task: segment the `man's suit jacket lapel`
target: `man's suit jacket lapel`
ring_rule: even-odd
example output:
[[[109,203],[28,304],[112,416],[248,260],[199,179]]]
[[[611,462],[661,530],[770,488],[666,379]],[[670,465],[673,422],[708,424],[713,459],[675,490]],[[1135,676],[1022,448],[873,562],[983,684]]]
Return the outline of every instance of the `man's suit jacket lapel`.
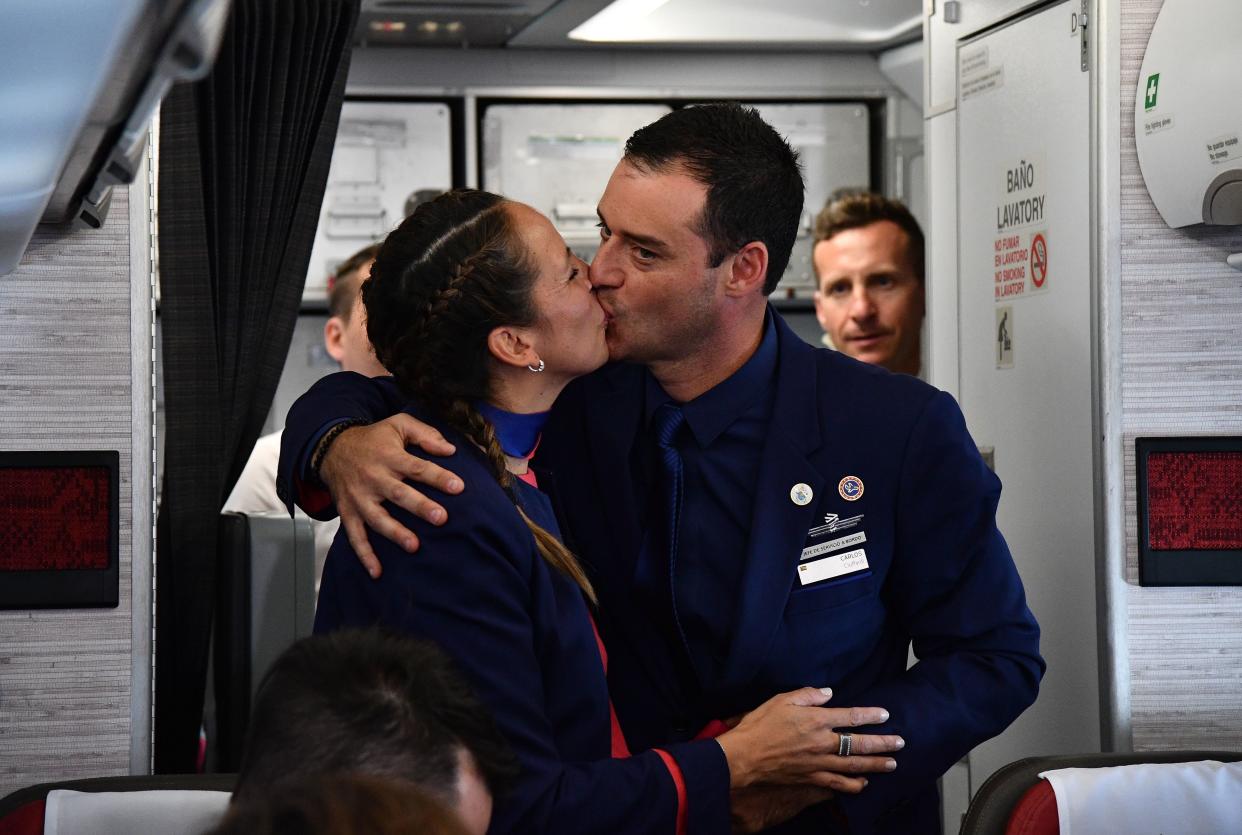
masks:
[[[583,534],[593,543],[586,550],[600,580],[601,622],[613,626],[606,638],[613,646],[618,639],[630,646],[630,656],[645,669],[649,685],[669,707],[683,704],[686,670],[680,670],[679,653],[664,639],[649,612],[635,606],[634,586],[636,566],[642,542],[643,520],[636,502],[634,484],[639,474],[632,471],[631,452],[642,431],[645,374],[632,366],[591,381],[586,408],[592,477],[601,508],[596,518],[603,519],[602,529]]]
[[[779,359],[772,429],[765,442],[752,515],[750,539],[725,674],[726,687],[745,685],[759,669],[782,618],[795,576],[800,555],[808,530],[816,524],[814,514],[824,490],[833,488],[810,460],[810,455],[821,445],[820,404],[826,393],[818,391],[814,349],[804,343],[778,318]],[[803,506],[796,503],[791,494],[796,485],[807,485],[815,497]]]
[[[640,429],[642,402],[642,374],[635,369],[623,369],[631,373],[609,375],[590,388],[586,405],[587,435],[592,460],[590,469],[595,482],[593,486],[602,503],[600,515],[607,530],[592,532],[591,560],[598,572],[608,574],[607,585],[610,589],[628,589],[639,548],[641,516],[636,505],[633,486],[636,475],[631,468],[631,450]]]

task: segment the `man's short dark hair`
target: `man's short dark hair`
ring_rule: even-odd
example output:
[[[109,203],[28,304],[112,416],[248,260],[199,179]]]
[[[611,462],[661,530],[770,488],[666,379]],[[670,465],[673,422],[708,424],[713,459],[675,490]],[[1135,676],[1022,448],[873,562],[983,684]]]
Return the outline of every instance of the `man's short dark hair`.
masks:
[[[640,169],[660,172],[679,167],[708,188],[703,215],[699,221],[699,233],[709,245],[710,266],[717,266],[730,253],[755,240],[767,245],[768,267],[763,292],[770,295],[786,269],[801,219],[805,189],[796,151],[752,108],[733,103],[715,103],[679,109],[636,131],[625,144],[625,159]]]
[[[289,780],[327,774],[350,773],[398,778],[414,782],[434,794],[456,803],[460,750],[469,752],[493,797],[500,796],[516,772],[515,761],[487,711],[441,649],[428,642],[375,630],[353,630],[306,638],[295,643],[278,658],[261,683],[255,699],[235,795],[240,801]]]
[[[904,204],[874,192],[860,189],[840,189],[832,194],[816,218],[814,229],[814,244],[827,240],[846,230],[867,226],[873,223],[886,220],[894,223],[907,234],[907,257],[917,278],[923,283],[925,270],[924,235],[916,219]]]
[[[356,252],[338,266],[328,282],[328,303],[330,316],[336,316],[348,321],[362,281],[367,277],[356,274],[364,266],[375,259],[382,242],[376,242]]]

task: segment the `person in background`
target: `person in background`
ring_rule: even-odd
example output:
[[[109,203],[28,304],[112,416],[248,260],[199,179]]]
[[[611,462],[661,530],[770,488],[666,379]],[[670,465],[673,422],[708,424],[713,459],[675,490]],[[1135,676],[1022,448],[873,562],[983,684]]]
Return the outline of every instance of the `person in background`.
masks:
[[[365,311],[360,298],[359,288],[369,275],[379,244],[371,244],[355,253],[343,262],[329,281],[328,290],[329,317],[324,326],[324,343],[328,354],[344,369],[370,377],[381,376],[388,373],[379,362],[367,337]],[[285,507],[276,494],[276,474],[282,433],[278,431],[259,438],[238,480],[223,507],[223,511],[250,514],[264,512],[285,512]],[[326,555],[339,526],[339,520],[311,520],[315,543],[315,578],[318,585]]]
[[[441,189],[431,188],[423,188],[416,190],[407,196],[403,209],[403,215],[406,217],[410,216],[419,206],[432,200],[445,192]]]
[[[223,820],[206,835],[403,835],[480,835],[482,831],[468,829],[457,814],[442,801],[409,781],[352,774],[334,774],[285,783],[269,792],[232,805]]]
[[[859,360],[896,372],[918,376],[921,366],[921,332],[925,313],[924,236],[915,218],[903,204],[872,192],[843,189],[832,195],[816,219],[814,230],[813,266],[818,280],[814,300],[817,318],[825,332],[825,344]]]
[[[285,789],[296,799],[306,781],[350,774],[404,781],[426,792],[453,809],[470,835],[483,835],[489,826],[494,798],[504,792],[516,775],[516,763],[487,710],[444,652],[432,643],[372,629],[343,631],[327,636],[312,636],[296,642],[276,660],[257,690],[232,805],[244,810]]]
[[[389,373],[380,363],[368,338],[365,308],[361,301],[360,290],[369,275],[380,245],[376,242],[356,252],[340,265],[329,283],[328,296],[329,318],[324,327],[325,349],[344,371],[352,371],[370,377],[382,376]]]

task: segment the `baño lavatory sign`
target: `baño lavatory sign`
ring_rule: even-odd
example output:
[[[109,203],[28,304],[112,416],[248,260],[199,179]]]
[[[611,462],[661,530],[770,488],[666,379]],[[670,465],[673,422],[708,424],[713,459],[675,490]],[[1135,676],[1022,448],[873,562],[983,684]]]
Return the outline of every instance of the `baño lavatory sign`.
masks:
[[[1000,303],[1047,291],[1049,287],[1049,254],[1047,193],[1041,182],[1043,163],[1042,155],[1035,154],[1016,157],[997,175],[998,193],[995,208],[995,233],[992,246],[993,288],[995,303]]]

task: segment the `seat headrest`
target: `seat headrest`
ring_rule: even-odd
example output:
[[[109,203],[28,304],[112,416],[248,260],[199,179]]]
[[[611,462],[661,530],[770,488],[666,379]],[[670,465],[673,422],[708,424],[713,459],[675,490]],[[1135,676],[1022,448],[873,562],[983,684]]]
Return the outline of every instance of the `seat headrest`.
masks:
[[[1180,763],[1148,763],[1100,768],[1070,768],[1041,772],[1054,788],[1061,834],[1113,832],[1140,833],[1176,832],[1180,835],[1215,835],[1226,832],[1242,832],[1242,762],[1199,761]]]
[[[231,794],[221,791],[189,790],[151,790],[120,792],[83,792],[57,789],[47,793],[43,835],[132,835],[140,832],[155,835],[200,835],[217,824],[227,809]]]

